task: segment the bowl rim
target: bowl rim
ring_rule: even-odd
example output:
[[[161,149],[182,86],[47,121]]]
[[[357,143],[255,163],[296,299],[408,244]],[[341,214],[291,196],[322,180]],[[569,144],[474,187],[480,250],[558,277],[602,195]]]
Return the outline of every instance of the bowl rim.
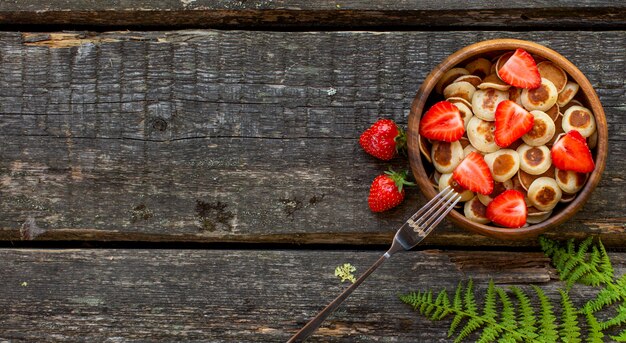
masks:
[[[589,177],[585,185],[578,193],[575,199],[556,214],[545,221],[517,229],[504,228],[486,225],[472,222],[456,211],[451,211],[448,217],[457,225],[463,228],[486,236],[504,239],[523,239],[537,236],[550,228],[557,226],[563,223],[576,213],[586,202],[599,182],[605,167],[608,151],[608,127],[605,114],[599,98],[594,88],[584,74],[569,60],[557,52],[540,44],[524,40],[503,38],[505,39],[492,39],[479,42],[463,47],[447,57],[429,73],[417,92],[412,102],[408,119],[407,141],[410,166],[414,177],[426,199],[432,199],[437,193],[429,181],[423,164],[418,141],[419,122],[425,105],[438,80],[448,70],[473,57],[490,52],[507,50],[511,51],[521,48],[532,54],[545,58],[565,70],[569,77],[579,84],[580,88],[587,100],[587,104],[594,113],[598,138],[596,149],[595,168]]]

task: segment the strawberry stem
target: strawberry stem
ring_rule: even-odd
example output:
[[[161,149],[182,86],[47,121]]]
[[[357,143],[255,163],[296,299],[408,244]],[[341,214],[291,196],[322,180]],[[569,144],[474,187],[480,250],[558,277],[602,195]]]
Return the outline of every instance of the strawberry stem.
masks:
[[[398,192],[402,192],[403,186],[407,185],[408,186],[413,186],[416,184],[414,183],[406,180],[408,175],[408,170],[400,171],[402,172],[397,172],[393,171],[390,166],[389,171],[385,171],[385,174],[389,176],[394,182],[398,190]]]
[[[396,124],[396,125],[398,132],[397,136],[394,139],[394,140],[396,144],[396,152],[400,153],[401,152],[405,152],[407,143],[407,137],[406,133],[400,126]]]

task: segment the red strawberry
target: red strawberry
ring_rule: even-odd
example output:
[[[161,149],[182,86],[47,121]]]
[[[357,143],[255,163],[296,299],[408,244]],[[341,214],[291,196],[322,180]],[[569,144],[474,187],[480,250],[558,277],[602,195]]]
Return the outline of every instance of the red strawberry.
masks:
[[[383,160],[390,160],[396,155],[398,151],[404,148],[406,144],[406,136],[403,130],[390,119],[379,119],[360,136],[359,143],[366,152],[373,156]]]
[[[404,200],[405,194],[403,187],[405,185],[413,185],[413,183],[406,181],[407,171],[397,173],[390,170],[376,177],[371,185],[368,199],[368,203],[372,212],[382,212],[390,209],[400,204]]]
[[[504,148],[508,146],[528,132],[533,128],[534,120],[533,116],[521,106],[514,102],[509,100],[506,100],[499,103],[496,109],[495,116],[495,141],[497,145]]]
[[[557,141],[554,144],[551,149],[551,157],[555,167],[561,170],[570,171],[574,171],[580,173],[588,173],[594,170],[595,166],[592,155],[584,137],[577,131],[571,130]]]
[[[503,64],[497,72],[498,76],[505,82],[515,87],[532,89],[541,86],[541,77],[536,64],[533,58],[529,53],[522,49],[517,49],[513,55]]]
[[[464,188],[481,194],[487,195],[492,193],[494,185],[492,176],[488,166],[484,160],[483,156],[476,152],[471,152],[455,169],[453,172],[453,179]]]
[[[424,115],[420,120],[419,134],[428,139],[450,142],[459,140],[465,132],[464,123],[461,117],[459,109],[453,104],[447,101],[441,101],[432,106]]]
[[[522,193],[516,190],[511,189],[504,192],[496,197],[488,205],[486,215],[489,220],[499,225],[511,228],[518,228],[524,225],[527,219],[527,207]]]

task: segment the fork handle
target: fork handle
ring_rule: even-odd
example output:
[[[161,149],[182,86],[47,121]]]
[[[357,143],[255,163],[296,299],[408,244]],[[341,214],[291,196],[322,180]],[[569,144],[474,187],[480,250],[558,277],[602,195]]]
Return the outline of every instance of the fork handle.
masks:
[[[344,300],[374,271],[386,260],[391,256],[388,252],[383,255],[364,273],[350,286],[346,289],[313,318],[301,329],[293,336],[288,341],[287,343],[302,342],[311,335],[334,310],[341,305]]]

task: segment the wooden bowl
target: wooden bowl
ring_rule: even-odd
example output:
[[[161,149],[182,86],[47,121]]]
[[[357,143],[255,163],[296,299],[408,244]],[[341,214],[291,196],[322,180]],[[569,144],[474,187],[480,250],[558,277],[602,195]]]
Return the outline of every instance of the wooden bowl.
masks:
[[[537,236],[548,229],[562,224],[580,210],[600,180],[605,167],[608,149],[608,130],[604,111],[599,99],[590,82],[576,66],[560,54],[544,46],[528,41],[512,39],[496,39],[479,42],[465,47],[452,54],[432,70],[418,91],[412,103],[408,121],[408,144],[409,158],[412,171],[417,183],[428,199],[433,198],[437,193],[430,182],[422,160],[418,142],[419,122],[426,105],[432,104],[434,99],[429,98],[437,82],[447,70],[465,63],[480,56],[490,57],[506,51],[513,51],[519,47],[534,55],[539,56],[551,61],[560,67],[580,86],[577,97],[582,96],[583,103],[591,109],[595,115],[598,137],[597,146],[592,150],[595,160],[595,169],[590,175],[584,187],[578,193],[575,200],[563,206],[557,206],[550,218],[540,223],[517,229],[505,228],[480,224],[470,221],[462,214],[456,211],[450,213],[449,218],[458,226],[483,235],[501,239],[523,239]]]

